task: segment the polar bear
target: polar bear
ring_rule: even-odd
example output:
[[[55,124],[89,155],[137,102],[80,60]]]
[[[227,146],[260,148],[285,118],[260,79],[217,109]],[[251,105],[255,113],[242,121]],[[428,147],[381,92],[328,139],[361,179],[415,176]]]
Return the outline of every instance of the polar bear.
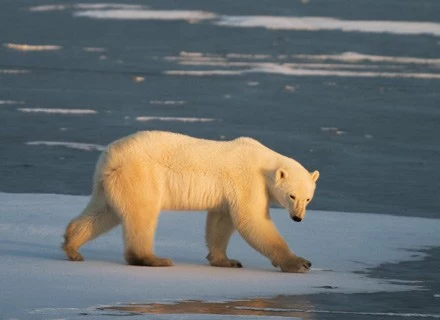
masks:
[[[293,254],[269,217],[269,204],[274,203],[286,208],[293,220],[298,222],[303,219],[306,207],[312,200],[319,175],[318,170],[311,173],[296,161],[277,153],[251,138],[240,138],[230,141],[214,141],[195,138],[175,133],[156,131],[143,131],[116,141],[109,145],[99,158],[94,175],[93,190],[90,201],[82,213],[68,224],[65,234],[63,248],[71,261],[82,261],[83,257],[77,250],[84,244],[121,223],[123,228],[125,258],[128,264],[147,266],[172,266],[172,260],[154,255],[154,238],[160,210],[207,210],[206,233],[206,244],[209,251],[207,258],[211,265],[222,267],[243,267],[240,261],[227,258],[226,250],[231,235],[236,229],[249,245],[270,259],[273,265],[285,272],[307,272],[311,266],[310,262]]]

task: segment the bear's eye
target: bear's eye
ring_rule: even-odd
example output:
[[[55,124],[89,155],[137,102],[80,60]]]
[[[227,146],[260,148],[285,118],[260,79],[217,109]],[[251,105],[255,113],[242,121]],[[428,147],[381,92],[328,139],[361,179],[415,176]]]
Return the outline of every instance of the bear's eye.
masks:
[[[310,198],[309,198],[305,201],[309,202],[310,200]]]
[[[297,198],[293,195],[289,195],[292,200],[295,200]]]

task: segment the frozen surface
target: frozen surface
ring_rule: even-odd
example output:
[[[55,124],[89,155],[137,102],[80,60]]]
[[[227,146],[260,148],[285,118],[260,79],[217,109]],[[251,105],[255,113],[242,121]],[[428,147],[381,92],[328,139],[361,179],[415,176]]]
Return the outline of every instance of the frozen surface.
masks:
[[[22,101],[5,100],[4,100],[0,100],[0,105],[9,105],[24,104],[24,102]]]
[[[94,114],[98,113],[95,110],[91,109],[70,109],[50,108],[18,108],[18,111],[29,113],[36,113],[57,114],[68,114],[79,115]]]
[[[222,75],[226,76],[243,74],[247,72],[251,73],[266,73],[295,76],[303,76],[344,77],[359,77],[370,78],[374,77],[381,78],[403,78],[426,79],[440,79],[440,75],[436,74],[422,73],[404,73],[382,72],[366,72],[350,71],[328,70],[314,70],[297,68],[293,68],[288,65],[266,64],[253,69],[238,71],[212,70],[201,71],[189,70],[185,71],[181,70],[170,70],[165,72],[165,74],[183,76],[207,76]]]
[[[209,12],[199,11],[173,10],[129,10],[124,9],[120,10],[91,10],[81,11],[75,14],[78,17],[85,17],[101,19],[142,20],[185,20],[193,22],[196,21],[211,19],[215,18],[214,14]]]
[[[282,234],[296,253],[311,260],[314,267],[309,274],[286,274],[274,269],[268,260],[254,251],[237,234],[232,239],[229,252],[230,257],[240,259],[245,267],[241,269],[227,269],[210,267],[204,258],[207,252],[204,246],[204,224],[205,214],[198,212],[183,214],[176,212],[166,212],[162,213],[156,240],[157,255],[173,258],[176,265],[170,268],[151,268],[127,266],[123,261],[120,227],[82,248],[86,261],[81,263],[68,262],[59,248],[65,226],[86,204],[88,197],[80,196],[0,193],[0,288],[1,318],[39,319],[74,318],[83,310],[94,310],[95,306],[122,303],[166,302],[187,299],[218,300],[327,292],[326,286],[334,287],[332,291],[345,293],[414,290],[420,289],[418,282],[389,281],[369,278],[352,271],[362,271],[385,262],[394,262],[423,258],[416,250],[440,243],[440,220],[354,213],[309,211],[303,223],[292,223],[283,210],[274,209],[271,214]]]
[[[3,45],[5,47],[12,50],[23,51],[54,51],[62,49],[62,47],[61,46],[53,45],[35,45],[23,44],[7,43]]]
[[[183,20],[192,23],[206,20],[219,26],[252,28],[258,27],[275,30],[317,31],[328,30],[334,30],[346,32],[379,33],[387,33],[403,35],[416,35],[427,34],[436,36],[440,36],[440,24],[436,22],[418,21],[398,21],[376,20],[349,20],[339,19],[335,17],[307,16],[283,16],[261,15],[256,16],[248,15],[224,15],[213,12],[198,10],[153,10],[147,6],[137,5],[113,4],[77,4],[75,5],[42,5],[30,7],[28,11],[35,12],[39,12],[71,10],[75,17],[83,17],[98,19],[139,20]]]
[[[181,76],[234,76],[254,74],[271,74],[288,76],[319,77],[374,78],[419,79],[440,79],[440,74],[437,73],[440,63],[440,59],[371,55],[354,52],[345,52],[341,54],[325,55],[279,55],[275,56],[265,55],[243,55],[231,53],[227,55],[197,52],[180,52],[178,56],[168,56],[164,59],[170,63],[176,63],[181,67],[185,67],[185,70],[168,70],[163,72],[168,75]],[[420,72],[420,68],[417,72],[408,72],[414,65],[423,67],[427,72]],[[194,67],[203,68],[208,70],[193,70]]]
[[[25,143],[28,145],[35,146],[41,146],[41,145],[53,147],[62,147],[80,150],[87,151],[104,151],[106,147],[101,145],[86,143],[75,142],[59,141],[30,141]]]
[[[387,33],[413,35],[422,34],[430,34],[440,36],[440,24],[433,22],[394,21],[380,21],[358,20],[344,20],[331,17],[301,17],[279,16],[223,16],[217,23],[222,26],[239,27],[260,27],[277,30],[295,30],[308,31],[337,30],[345,32]]]
[[[169,121],[174,122],[172,121],[183,122],[208,122],[217,121],[217,119],[209,118],[186,117],[156,117],[144,116],[140,116],[136,118],[137,121],[141,121],[145,122],[150,121]]]

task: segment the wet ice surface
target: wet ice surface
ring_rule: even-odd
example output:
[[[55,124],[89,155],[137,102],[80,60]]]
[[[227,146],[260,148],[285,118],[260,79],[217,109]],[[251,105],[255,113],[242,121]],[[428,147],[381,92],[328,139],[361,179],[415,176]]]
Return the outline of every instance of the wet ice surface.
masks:
[[[323,293],[348,295],[389,293],[389,296],[429,291],[431,299],[435,299],[437,280],[427,273],[413,273],[410,279],[400,266],[379,267],[387,263],[419,262],[426,258],[425,248],[437,245],[440,240],[440,220],[355,213],[310,211],[303,223],[292,223],[284,210],[272,209],[272,216],[281,233],[296,253],[312,261],[312,270],[306,274],[288,274],[277,271],[267,259],[254,251],[237,235],[233,236],[228,253],[230,257],[239,259],[245,267],[241,269],[217,268],[206,265],[204,239],[205,213],[197,213],[162,212],[156,237],[156,251],[158,255],[173,258],[175,266],[167,268],[128,267],[124,262],[120,228],[86,245],[81,251],[87,261],[78,263],[67,261],[59,247],[65,226],[86,204],[88,197],[56,195],[0,193],[1,208],[0,239],[0,280],[4,289],[0,293],[3,316],[7,318],[34,319],[75,319],[83,314],[98,315],[102,312],[130,308],[130,312],[141,312],[147,302],[155,303],[162,313],[167,313],[167,307],[161,304],[185,300],[198,300],[191,306],[184,302],[177,305],[180,311],[170,308],[168,313],[193,313],[198,303],[203,312],[218,314],[233,308],[235,313],[254,315],[258,313],[281,316],[312,313],[319,314],[327,310],[333,314],[369,314],[374,317],[386,312],[383,308],[366,303],[358,308],[347,304],[339,308],[327,308],[325,303],[313,301]],[[228,301],[214,311],[205,301]],[[393,308],[395,314],[424,313],[417,309],[413,312],[402,311]],[[250,299],[251,302],[243,304],[234,300]],[[367,276],[376,268],[376,277]]]
[[[105,307],[97,307],[104,314],[116,314],[114,313],[106,313],[106,311],[120,311],[121,315],[160,314],[174,315],[191,314],[218,315],[223,315],[228,316],[228,319],[237,317],[267,317],[271,319],[274,317],[283,317],[303,319],[315,318],[317,316],[322,316],[328,319],[333,317],[337,319],[363,316],[377,319],[388,318],[414,318],[440,319],[440,313],[416,312],[390,312],[356,311],[338,310],[333,307],[329,310],[316,308],[310,300],[303,296],[278,296],[274,298],[263,298],[243,300],[237,300],[225,302],[213,302],[192,300],[161,304],[157,303],[134,304]]]

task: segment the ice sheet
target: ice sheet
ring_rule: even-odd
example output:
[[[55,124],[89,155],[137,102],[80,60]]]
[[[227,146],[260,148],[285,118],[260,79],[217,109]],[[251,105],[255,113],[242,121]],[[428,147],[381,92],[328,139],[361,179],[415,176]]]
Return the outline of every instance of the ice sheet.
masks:
[[[346,32],[384,33],[411,35],[428,34],[438,36],[440,35],[440,24],[435,22],[399,21],[383,21],[361,20],[344,20],[331,17],[304,17],[282,16],[221,16],[216,24],[221,26],[236,27],[262,27],[267,29],[278,30],[316,31],[327,30],[336,30]]]
[[[420,259],[424,256],[415,250],[440,244],[440,220],[355,213],[309,211],[303,223],[291,223],[287,213],[280,209],[271,210],[273,218],[281,233],[296,253],[313,261],[313,270],[306,274],[292,274],[282,273],[275,269],[266,258],[254,251],[238,236],[234,235],[231,241],[229,255],[242,261],[244,269],[227,269],[210,267],[204,258],[207,254],[204,244],[205,213],[164,212],[161,216],[156,241],[156,254],[173,258],[176,266],[168,268],[151,268],[127,266],[124,262],[120,230],[113,231],[86,245],[82,251],[87,261],[80,263],[68,262],[59,248],[66,223],[81,211],[89,198],[84,196],[0,193],[0,287],[0,303],[4,318],[37,319],[53,319],[71,310],[81,310],[100,305],[111,305],[119,303],[144,303],[149,301],[162,302],[186,299],[228,300],[229,299],[327,292],[330,285],[333,291],[346,293],[411,290],[419,289],[421,284],[412,282],[390,282],[385,279],[373,279],[353,271],[362,271],[386,262]],[[57,309],[52,318],[47,310]]]

